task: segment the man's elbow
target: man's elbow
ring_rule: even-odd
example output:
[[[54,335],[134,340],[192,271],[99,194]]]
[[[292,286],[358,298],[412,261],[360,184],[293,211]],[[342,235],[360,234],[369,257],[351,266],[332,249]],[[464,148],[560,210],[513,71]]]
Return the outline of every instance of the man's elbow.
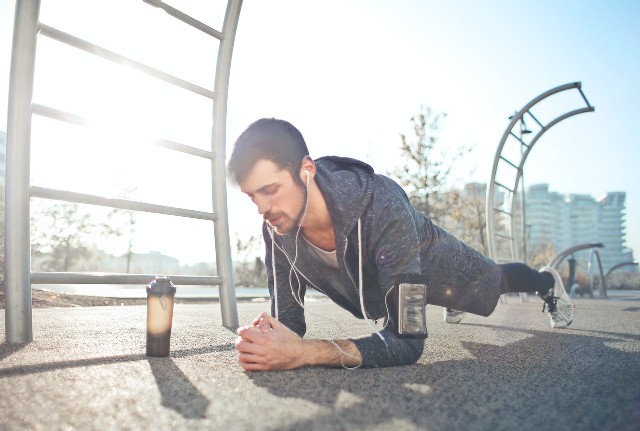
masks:
[[[421,357],[424,351],[424,347],[425,343],[423,342],[419,342],[415,343],[411,343],[408,350],[407,361],[404,365],[408,365],[416,363]]]

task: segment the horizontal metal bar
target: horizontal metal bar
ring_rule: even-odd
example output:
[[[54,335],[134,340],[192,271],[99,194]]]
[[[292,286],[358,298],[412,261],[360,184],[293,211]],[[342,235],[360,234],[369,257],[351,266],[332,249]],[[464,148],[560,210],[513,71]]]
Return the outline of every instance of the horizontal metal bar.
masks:
[[[180,208],[140,202],[123,199],[109,198],[93,195],[35,186],[31,186],[31,196],[33,197],[71,202],[94,205],[130,210],[161,214],[213,221],[217,220],[217,214]]]
[[[587,107],[591,107],[590,103],[589,102],[586,97],[581,88],[581,86],[579,86],[578,89],[581,96],[585,103],[586,103]]]
[[[144,0],[142,1],[150,5],[164,10],[168,14],[193,27],[220,40],[224,40],[224,35],[218,31],[196,19],[173,7],[159,0]]]
[[[129,67],[140,71],[163,81],[211,99],[215,98],[214,92],[144,64],[99,46],[54,28],[45,24],[40,23],[39,26],[41,34],[84,51],[98,56],[121,65]]]
[[[495,184],[502,188],[507,190],[512,193],[513,193],[513,190],[504,185],[497,181],[494,181]]]
[[[497,236],[502,238],[509,239],[509,240],[513,239],[513,237],[509,235],[502,234],[495,232],[497,233],[493,233]]]
[[[511,135],[516,139],[521,142],[521,144],[527,147],[528,149],[529,145],[530,144],[528,144],[522,140],[522,139],[517,136],[511,131],[510,134]]]
[[[544,129],[545,125],[544,127],[541,122],[533,115],[531,111],[527,111],[526,114],[529,114],[530,117],[534,119],[534,120],[540,127]]]
[[[66,272],[37,272],[31,274],[31,283],[36,284],[136,284],[145,285],[153,281],[156,275],[145,274],[105,273],[88,273]],[[222,277],[218,276],[168,275],[172,282],[177,285],[221,285],[223,281]]]
[[[60,110],[36,103],[32,103],[32,113],[45,117],[80,126],[85,126],[85,127],[90,125],[90,121],[84,117],[65,111]]]
[[[509,212],[505,210],[498,208],[494,207],[493,210],[504,214],[510,216],[512,216],[513,215]]]
[[[169,149],[183,153],[193,155],[198,157],[205,158],[210,160],[214,160],[215,156],[213,152],[196,148],[191,146],[186,145],[176,142],[160,138],[153,138],[148,142],[152,145]]]
[[[519,169],[519,167],[509,160],[505,158],[505,157],[501,155],[500,158],[501,159],[516,169],[520,170]]]
[[[101,129],[108,129],[107,125],[103,126],[98,122],[94,122],[84,117],[69,112],[46,106],[34,103],[32,106],[32,112],[38,115],[76,125],[86,127],[91,127]],[[153,145],[174,150],[179,152],[213,160],[215,156],[213,152],[200,149],[161,138],[151,138],[148,142]]]

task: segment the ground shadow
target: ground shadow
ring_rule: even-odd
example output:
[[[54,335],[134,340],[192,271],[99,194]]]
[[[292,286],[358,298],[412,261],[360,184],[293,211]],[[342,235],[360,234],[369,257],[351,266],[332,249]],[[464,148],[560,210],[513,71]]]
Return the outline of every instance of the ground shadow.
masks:
[[[609,337],[616,337],[640,341],[640,335],[620,332],[603,331],[599,330],[580,328],[569,326],[565,331],[577,332],[581,332],[602,335]],[[508,327],[496,325],[471,323],[464,323],[463,326],[479,327],[499,329],[499,330],[506,331],[535,334],[540,331],[515,328],[516,327]]]
[[[128,355],[122,355],[71,360],[67,360],[28,365],[19,366],[0,369],[0,379],[20,375],[24,375],[64,369],[80,367],[97,366],[117,363],[138,361],[149,359],[145,354],[130,354]],[[221,345],[188,349],[175,350],[171,352],[171,357],[186,357],[201,354],[228,351],[234,350],[234,344]],[[11,345],[5,343],[0,346],[0,361],[17,350]]]
[[[409,423],[419,429],[439,430],[462,429],[568,429],[599,430],[604,429],[631,430],[640,429],[640,354],[608,347],[605,343],[621,340],[545,331],[525,330],[529,337],[504,346],[471,342],[462,342],[467,358],[442,361],[430,355],[428,347],[419,364],[391,369],[348,370],[315,368],[286,372],[248,373],[255,384],[266,389],[285,403],[292,397],[318,404],[326,412],[278,429],[290,430],[307,429],[354,429],[383,424]]]
[[[210,402],[202,394],[191,382],[178,366],[174,362],[172,358],[148,358],[148,360],[162,398],[162,405],[175,411],[185,418],[190,419],[201,419],[206,417],[206,412]]]
[[[0,345],[0,362],[14,353],[24,348],[28,343],[20,344],[12,344],[6,342],[6,341],[1,344]]]

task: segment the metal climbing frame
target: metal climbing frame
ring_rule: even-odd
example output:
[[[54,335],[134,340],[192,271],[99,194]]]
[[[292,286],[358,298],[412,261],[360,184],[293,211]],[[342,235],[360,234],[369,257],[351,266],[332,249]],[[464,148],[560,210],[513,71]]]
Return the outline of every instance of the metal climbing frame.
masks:
[[[513,117],[504,133],[497,149],[493,164],[489,185],[487,189],[486,210],[486,219],[487,235],[490,257],[500,263],[519,261],[523,260],[521,249],[526,234],[524,226],[524,209],[520,210],[520,219],[518,219],[518,203],[523,207],[523,199],[518,200],[518,187],[523,174],[523,168],[530,151],[543,134],[556,124],[575,115],[588,112],[592,112],[596,109],[591,106],[582,91],[580,81],[556,87],[538,96],[528,103]],[[541,101],[555,94],[571,90],[577,90],[587,107],[573,110],[559,116],[546,124],[542,124],[532,112],[532,108]],[[524,124],[525,117],[539,126],[539,130],[532,139],[528,141],[524,138],[524,134],[531,133]],[[513,170],[512,182],[507,184],[496,180],[497,173],[504,170]],[[519,147],[519,151],[507,151],[506,146],[509,137]],[[508,197],[498,206],[496,201],[499,191]],[[519,153],[517,157],[509,159],[505,154]],[[517,226],[519,220],[522,226]],[[498,241],[502,241],[501,248]]]
[[[589,291],[593,291],[593,258],[595,255],[598,266],[601,283],[600,284],[600,294],[603,298],[607,296],[606,291],[607,291],[606,284],[606,275],[604,275],[600,256],[598,249],[605,246],[601,243],[586,243],[570,247],[560,252],[549,262],[548,266],[558,269],[560,265],[564,260],[567,257],[579,251],[585,250],[589,250],[588,268],[589,286]]]
[[[40,0],[17,0],[16,4],[12,52],[7,131],[5,242],[5,301],[6,341],[13,344],[30,342],[33,338],[32,325],[31,283],[122,284],[147,284],[155,275],[139,274],[54,273],[30,273],[30,198],[35,197],[198,219],[211,220],[214,224],[217,276],[182,276],[170,275],[175,284],[219,285],[223,326],[231,329],[238,326],[237,309],[232,270],[227,206],[225,157],[226,151],[226,114],[231,58],[242,0],[228,0],[222,31],[218,31],[160,0],[142,0],[153,7],[160,8],[172,17],[219,40],[214,90],[208,90],[39,22]],[[211,160],[212,172],[213,209],[211,213],[122,199],[109,199],[98,196],[30,186],[31,119],[33,114],[82,125],[83,117],[32,103],[37,37],[48,37],[126,67],[133,68],[154,78],[211,99],[213,112],[211,151],[205,151],[178,143],[157,139],[154,144],[176,151]]]

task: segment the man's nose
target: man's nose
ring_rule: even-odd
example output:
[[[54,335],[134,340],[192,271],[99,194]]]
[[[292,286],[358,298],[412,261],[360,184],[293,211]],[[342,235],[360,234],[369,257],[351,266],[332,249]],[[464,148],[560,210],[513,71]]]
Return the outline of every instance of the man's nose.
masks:
[[[268,212],[269,212],[271,207],[270,200],[266,198],[256,198],[255,202],[257,206],[259,214],[263,215]]]

